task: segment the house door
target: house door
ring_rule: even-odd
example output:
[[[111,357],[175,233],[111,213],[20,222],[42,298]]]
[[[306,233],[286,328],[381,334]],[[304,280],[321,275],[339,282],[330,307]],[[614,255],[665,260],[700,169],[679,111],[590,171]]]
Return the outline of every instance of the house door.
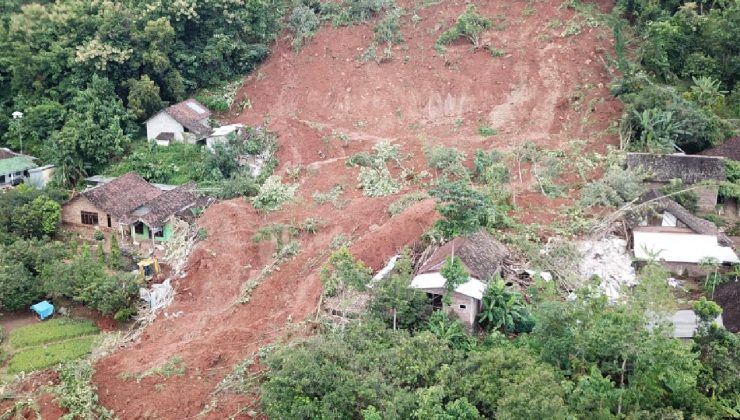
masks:
[[[112,227],[112,223],[111,216],[110,214],[107,214],[107,227],[110,228]]]
[[[441,295],[431,293],[427,293],[427,296],[431,305],[434,311],[435,310],[441,310],[443,307],[443,296]]]

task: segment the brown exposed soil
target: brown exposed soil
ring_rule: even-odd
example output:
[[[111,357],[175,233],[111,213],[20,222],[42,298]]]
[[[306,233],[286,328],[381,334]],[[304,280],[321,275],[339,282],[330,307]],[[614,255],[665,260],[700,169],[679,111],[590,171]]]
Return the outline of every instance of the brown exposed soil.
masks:
[[[585,27],[580,35],[560,38],[561,29],[548,29],[547,23],[554,18],[567,23],[575,14],[554,1],[533,2],[534,15],[522,13],[528,2],[487,2],[479,10],[487,16],[505,16],[506,30],[489,32],[487,41],[508,54],[496,59],[483,49],[472,53],[464,42],[450,47],[445,57],[437,56],[433,47],[443,22],[446,27],[466,8],[463,1],[447,1],[415,11],[422,18],[415,28],[405,16],[403,33],[406,43],[393,49],[394,60],[379,65],[357,59],[373,38],[372,24],[324,29],[297,54],[281,38],[268,61],[247,78],[236,102],[247,95],[254,106],[232,120],[252,124],[265,123],[280,136],[280,173],[296,165],[303,166],[297,202],[276,213],[260,214],[243,198],[215,204],[198,221],[208,232],[208,239],[198,245],[188,260],[186,277],[175,282],[177,298],[142,335],[139,340],[97,362],[94,380],[99,389],[100,401],[120,418],[191,418],[203,412],[205,418],[223,419],[244,407],[256,408],[256,396],[226,397],[212,405],[214,388],[236,363],[282,334],[286,324],[300,322],[316,312],[321,290],[317,269],[323,265],[333,238],[342,233],[352,238],[351,252],[376,270],[402,247],[415,241],[438,218],[432,200],[421,201],[392,219],[386,207],[401,196],[366,198],[355,188],[357,170],[345,167],[345,158],[386,138],[397,143],[412,156],[407,164],[418,172],[426,167],[422,149],[427,144],[446,144],[471,153],[480,148],[507,149],[526,140],[551,149],[563,149],[571,139],[588,140],[590,149],[602,151],[617,139],[604,131],[620,112],[619,104],[609,96],[605,85],[608,81],[602,62],[603,51],[610,51],[608,30]],[[300,223],[310,216],[325,221],[318,234],[300,236],[301,253],[265,279],[245,305],[237,303],[244,283],[272,261],[273,245],[268,242],[255,243],[250,238],[262,226],[271,223]],[[562,201],[546,200],[528,190],[525,180],[518,187],[517,205],[524,209],[522,220],[548,222],[555,218]],[[139,382],[123,377],[162,365],[174,357],[181,357],[186,368],[184,376],[148,376]],[[311,197],[315,191],[325,192],[337,184],[344,185],[349,203],[340,210],[329,204],[317,205]],[[499,131],[492,137],[478,136],[478,126],[484,123]],[[576,107],[572,96],[579,86],[584,94]],[[350,138],[346,145],[336,137],[345,132]],[[415,5],[401,0],[401,5],[410,9]]]
[[[723,323],[726,329],[736,333],[740,332],[740,281],[731,281],[717,287],[714,293],[714,300],[723,308],[722,319]]]

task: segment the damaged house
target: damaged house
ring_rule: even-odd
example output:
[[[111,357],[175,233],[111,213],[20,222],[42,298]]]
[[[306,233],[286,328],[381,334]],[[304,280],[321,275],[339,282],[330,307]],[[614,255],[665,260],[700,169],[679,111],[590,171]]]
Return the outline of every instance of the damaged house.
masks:
[[[173,218],[197,206],[199,199],[195,192],[195,184],[189,183],[168,191],[163,190],[145,180],[135,173],[128,173],[113,180],[88,189],[69,200],[62,208],[62,221],[66,224],[111,231],[117,231],[122,238],[129,238],[135,245],[148,240],[153,244],[168,241],[173,231]]]
[[[706,258],[713,258],[724,264],[738,263],[738,258],[731,245],[731,241],[711,222],[695,216],[684,207],[654,190],[643,196],[642,201],[649,204],[648,210],[638,215],[636,225],[632,230],[632,239],[635,258],[641,260],[657,259],[663,261],[666,268],[675,273],[696,273],[699,262]]]
[[[669,155],[645,153],[628,153],[626,160],[628,169],[645,173],[648,177],[646,181],[649,187],[657,189],[669,184],[673,180],[681,180],[685,186],[696,185],[694,191],[698,197],[698,210],[707,212],[714,211],[718,201],[719,183],[726,180],[725,163],[722,157],[676,154]]]
[[[161,146],[167,146],[173,142],[177,142],[189,144],[195,144],[209,135],[212,131],[210,123],[211,112],[202,104],[196,100],[191,98],[168,107],[160,111],[145,122],[147,134],[147,138]]]
[[[410,286],[426,293],[435,310],[443,310],[452,312],[468,329],[473,329],[477,323],[477,318],[481,308],[481,303],[489,280],[502,273],[505,260],[508,254],[508,249],[484,230],[482,230],[468,237],[459,237],[452,240],[437,249],[421,266],[417,271]],[[468,281],[458,286],[451,294],[451,305],[443,304],[443,297],[447,292],[445,287],[446,279],[441,275],[441,270],[447,259],[453,255],[460,259],[470,276]]]

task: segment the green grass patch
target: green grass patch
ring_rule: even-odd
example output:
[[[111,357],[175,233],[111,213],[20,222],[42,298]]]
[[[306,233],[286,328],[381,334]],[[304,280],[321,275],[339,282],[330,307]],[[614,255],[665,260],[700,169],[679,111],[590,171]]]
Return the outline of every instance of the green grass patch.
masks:
[[[19,348],[31,346],[98,333],[99,329],[90,321],[82,321],[66,319],[55,319],[51,320],[13,330],[10,334],[10,344],[15,348]]]
[[[90,353],[96,338],[96,336],[80,338],[47,345],[44,345],[27,349],[14,354],[8,364],[8,373],[30,372],[50,367],[59,363],[76,359],[84,356]]]
[[[497,135],[498,133],[496,129],[489,126],[485,124],[481,124],[478,129],[479,135],[486,137],[489,137]]]
[[[137,173],[150,182],[180,185],[190,181],[202,181],[206,175],[205,163],[208,156],[206,151],[202,150],[201,146],[178,143],[173,143],[166,147],[160,147],[147,142],[142,142],[133,149],[122,161],[112,166],[106,171],[106,175],[119,176],[132,171]]]

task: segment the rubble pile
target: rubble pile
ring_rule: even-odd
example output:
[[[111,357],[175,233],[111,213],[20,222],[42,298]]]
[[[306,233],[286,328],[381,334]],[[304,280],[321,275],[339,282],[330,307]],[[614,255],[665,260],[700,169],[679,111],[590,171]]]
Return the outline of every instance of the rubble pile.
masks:
[[[624,239],[612,237],[594,241],[587,241],[579,244],[579,250],[582,254],[582,258],[578,268],[579,274],[582,278],[587,279],[597,275],[601,280],[600,287],[604,293],[612,302],[619,298],[621,289],[625,286],[632,286],[637,284],[637,280],[631,257],[627,249],[627,243]]]

